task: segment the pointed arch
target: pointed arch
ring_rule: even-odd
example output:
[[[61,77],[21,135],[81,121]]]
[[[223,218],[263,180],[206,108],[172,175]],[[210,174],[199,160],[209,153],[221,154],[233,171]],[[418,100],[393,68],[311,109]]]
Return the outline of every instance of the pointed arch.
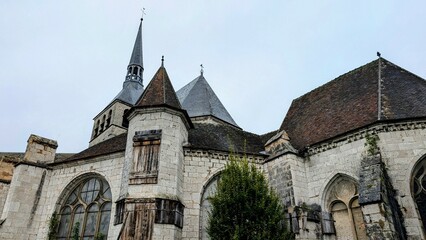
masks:
[[[201,193],[200,208],[199,230],[199,233],[200,239],[209,239],[208,236],[207,232],[208,218],[208,212],[210,212],[211,208],[211,204],[209,201],[209,197],[215,194],[216,192],[217,183],[220,177],[220,175],[223,169],[221,169],[212,175],[206,182],[203,186]]]
[[[331,212],[333,218],[335,223],[335,233],[337,238],[360,239],[367,239],[366,231],[361,208],[358,202],[358,184],[356,180],[348,175],[346,174],[338,173],[333,176],[324,189],[323,196],[323,205],[325,210]]]

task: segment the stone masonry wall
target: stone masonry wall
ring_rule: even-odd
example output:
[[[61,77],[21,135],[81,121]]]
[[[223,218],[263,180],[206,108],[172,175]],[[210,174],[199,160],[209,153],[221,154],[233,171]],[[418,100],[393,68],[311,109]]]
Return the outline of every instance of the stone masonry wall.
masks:
[[[39,222],[37,238],[32,238],[34,239],[45,240],[48,232],[48,221],[54,211],[58,211],[60,207],[57,204],[60,197],[62,197],[65,188],[76,178],[85,174],[98,174],[105,178],[111,187],[112,201],[111,217],[109,227],[108,239],[117,239],[121,226],[121,224],[114,226],[114,216],[116,205],[114,203],[118,198],[121,179],[122,167],[124,158],[123,153],[117,153],[106,156],[102,156],[91,159],[82,160],[56,166],[54,168],[49,175],[46,181],[46,185],[43,190],[40,200],[41,207],[38,209],[36,214]]]
[[[228,153],[212,151],[196,150],[185,149],[184,183],[183,204],[185,205],[184,220],[184,226],[182,232],[182,239],[193,240],[199,240],[200,226],[200,203],[203,190],[207,183],[222,170],[229,159]],[[249,161],[259,163],[263,158],[252,156],[247,156]]]
[[[1,218],[4,221],[0,227],[0,239],[35,239],[37,234],[37,229],[40,222],[35,216],[36,215],[36,211],[42,207],[40,201],[40,192],[44,186],[46,173],[46,169],[39,167],[23,164],[21,164],[15,167],[15,172],[9,189],[9,193],[7,197]]]
[[[411,174],[415,165],[422,157],[426,155],[426,129],[415,129],[403,128],[396,130],[388,126],[388,128],[371,129],[378,132],[379,139],[378,143],[382,157],[384,163],[392,185],[396,191],[396,198],[403,214],[405,227],[407,231],[408,239],[425,239],[415,204],[411,195],[411,189],[410,182]],[[337,174],[343,174],[348,176],[359,182],[359,177],[361,166],[361,160],[365,151],[365,138],[350,138],[343,143],[335,144],[324,144],[320,147],[325,150],[318,151],[313,153],[307,157],[306,166],[306,178],[308,182],[307,194],[308,198],[307,204],[316,203],[321,205],[323,210],[328,211],[329,206],[327,206],[324,198],[328,183]],[[295,193],[296,200],[300,195]]]
[[[0,216],[1,216],[7,196],[9,190],[10,184],[11,183],[0,182]]]
[[[384,132],[378,134],[380,139],[379,141],[379,145],[383,161],[392,184],[396,192],[396,198],[403,214],[405,227],[407,231],[408,239],[426,239],[422,229],[421,223],[419,220],[420,217],[418,213],[413,199],[411,193],[411,188],[410,184],[412,171],[416,164],[422,157],[426,155],[426,129],[420,129],[408,130],[408,129],[404,131]]]
[[[179,116],[166,112],[154,112],[150,113],[138,114],[131,119],[128,132],[125,162],[123,170],[123,178],[121,196],[127,196],[131,198],[154,198],[156,197],[178,199],[182,199],[183,167],[183,144],[187,142],[188,134],[186,127]],[[161,129],[162,131],[159,160],[158,175],[158,184],[128,185],[129,176],[129,172],[132,166],[133,158],[133,138],[136,131],[153,130]]]
[[[129,106],[119,102],[115,102],[113,105],[108,108],[104,109],[99,115],[95,117],[94,122],[91,139],[93,138],[98,119],[101,123],[104,115],[105,117],[105,122],[108,117],[109,110],[112,110],[112,114],[109,127],[104,125],[104,130],[94,139],[89,142],[89,147],[97,144],[113,137],[121,134],[126,132],[128,130],[122,126],[123,116],[125,110],[130,109]]]
[[[307,196],[307,183],[304,159],[294,154],[287,154],[279,157],[270,161],[267,161],[264,165],[265,170],[268,174],[269,183],[276,191],[280,197],[284,205],[288,207],[292,206],[297,205],[298,202],[306,202]]]

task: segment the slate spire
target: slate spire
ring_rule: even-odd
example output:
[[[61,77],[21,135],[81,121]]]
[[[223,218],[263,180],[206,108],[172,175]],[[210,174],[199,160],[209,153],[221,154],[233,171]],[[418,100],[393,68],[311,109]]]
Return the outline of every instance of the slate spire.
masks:
[[[177,109],[181,109],[181,106],[166,70],[164,66],[164,57],[162,57],[162,62],[160,67],[146,88],[144,92],[139,100],[135,106],[143,106],[141,107],[153,106],[166,105]]]
[[[142,37],[142,26],[143,18],[141,18],[141,20],[138,31],[136,39],[134,45],[132,53],[127,70],[126,80],[125,82],[131,81],[139,83],[143,86],[143,73],[144,69],[143,64],[143,58]]]
[[[127,72],[125,80],[123,84],[123,88],[113,100],[119,100],[129,104],[134,105],[141,95],[143,91],[143,75],[144,67],[143,69],[142,35],[142,18],[141,20],[137,35],[128,67],[127,68]]]

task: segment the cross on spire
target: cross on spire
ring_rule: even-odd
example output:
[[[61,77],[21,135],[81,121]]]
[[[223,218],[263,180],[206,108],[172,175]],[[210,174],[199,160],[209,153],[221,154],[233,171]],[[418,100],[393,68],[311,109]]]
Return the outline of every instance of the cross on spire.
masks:
[[[141,11],[142,12],[141,21],[143,21],[143,18],[145,14],[146,16],[145,9],[146,8],[142,8]]]

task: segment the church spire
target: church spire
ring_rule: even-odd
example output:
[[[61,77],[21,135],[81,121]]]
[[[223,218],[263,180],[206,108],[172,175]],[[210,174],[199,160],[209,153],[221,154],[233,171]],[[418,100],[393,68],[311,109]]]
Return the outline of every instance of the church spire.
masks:
[[[140,83],[143,87],[143,73],[144,69],[143,64],[143,60],[142,39],[142,24],[143,18],[141,18],[141,21],[139,27],[133,50],[127,70],[127,73],[125,82],[126,82],[130,81]]]

